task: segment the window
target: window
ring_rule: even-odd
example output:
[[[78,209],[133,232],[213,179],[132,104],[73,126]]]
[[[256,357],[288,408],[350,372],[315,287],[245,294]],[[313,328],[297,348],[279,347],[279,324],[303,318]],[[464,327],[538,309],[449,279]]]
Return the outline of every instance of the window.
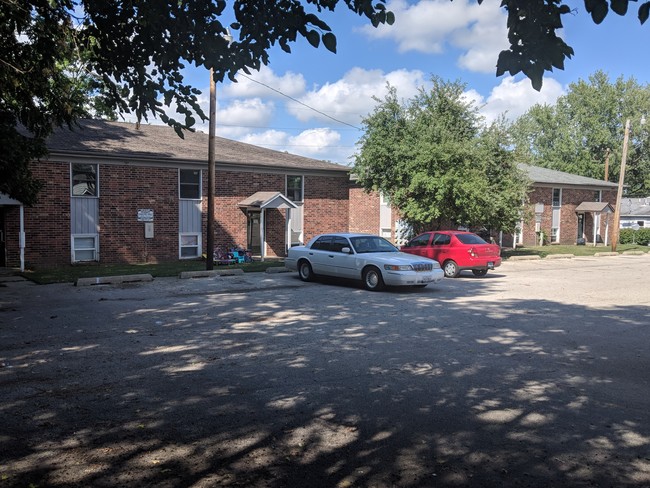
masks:
[[[98,197],[98,168],[96,164],[71,164],[71,182],[72,196],[83,197]]]
[[[179,172],[179,193],[181,199],[190,199],[201,200],[201,170],[185,170],[181,169]]]
[[[601,192],[602,191],[598,190],[594,192],[594,201],[596,202],[600,202],[601,200]]]
[[[645,221],[643,220],[639,220],[641,221],[637,221],[637,225],[640,227],[644,227]]]
[[[557,188],[554,188],[553,191],[552,206],[555,207],[560,207],[561,205],[561,189]]]
[[[406,246],[407,247],[412,247],[427,246],[429,242],[431,235],[432,234],[425,234],[418,236],[411,240]]]
[[[199,257],[201,253],[200,242],[200,234],[180,234],[180,258],[194,258]]]
[[[350,244],[347,239],[343,238],[344,237],[335,236],[332,241],[330,245],[330,250],[333,252],[342,252],[343,248],[348,247],[346,248],[350,248]]]
[[[294,202],[303,202],[303,177],[301,176],[287,175],[286,184],[287,189],[286,194],[287,198]]]
[[[435,234],[433,242],[433,245],[449,245],[451,241],[451,236],[446,234]]]
[[[320,250],[329,251],[330,249],[330,243],[333,237],[329,236],[323,236],[319,238],[312,244],[311,249],[316,250]]]
[[[98,252],[97,251],[98,236],[95,234],[88,235],[72,235],[72,262],[84,262],[97,261]]]

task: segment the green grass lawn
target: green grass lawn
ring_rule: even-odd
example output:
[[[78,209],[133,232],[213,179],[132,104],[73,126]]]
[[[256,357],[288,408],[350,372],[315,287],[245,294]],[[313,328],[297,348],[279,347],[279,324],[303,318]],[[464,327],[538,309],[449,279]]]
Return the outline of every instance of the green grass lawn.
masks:
[[[69,282],[75,282],[78,278],[99,277],[138,274],[150,274],[154,277],[167,277],[178,276],[180,272],[206,270],[206,263],[202,260],[184,260],[175,262],[152,264],[137,264],[133,265],[123,264],[108,265],[104,264],[85,264],[64,266],[46,269],[33,269],[27,270],[21,275],[26,278],[37,283],[42,284]],[[240,268],[245,272],[261,272],[270,267],[284,266],[283,260],[271,259],[263,262],[258,261],[251,263],[231,265],[214,265],[214,269],[227,269]]]
[[[577,256],[592,256],[596,253],[605,252],[611,252],[611,247],[599,245],[594,247],[589,245],[580,246],[574,245],[547,245],[543,246],[519,247],[517,249],[503,248],[501,254],[504,259],[514,256],[518,256],[537,255],[543,258],[552,254],[571,254]],[[621,253],[622,251],[635,250],[646,252],[650,252],[650,247],[631,244],[621,244],[617,246],[617,252]]]

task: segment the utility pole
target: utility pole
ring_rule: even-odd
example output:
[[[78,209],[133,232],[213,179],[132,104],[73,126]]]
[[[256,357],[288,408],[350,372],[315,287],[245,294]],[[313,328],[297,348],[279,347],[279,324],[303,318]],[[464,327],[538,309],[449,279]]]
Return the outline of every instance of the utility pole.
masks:
[[[606,148],[605,167],[605,172],[604,179],[605,181],[609,181],[608,177],[609,171],[609,164],[610,148]]]
[[[611,243],[612,252],[616,252],[619,237],[620,225],[620,213],[622,196],[624,184],[624,180],[628,147],[630,127],[630,119],[626,119],[625,127],[621,163],[617,194],[612,233],[612,245]]]
[[[214,72],[212,68],[210,70],[210,95],[209,118],[209,132],[208,155],[208,175],[207,230],[206,270],[212,270],[214,265],[213,259],[214,247],[214,223],[215,219],[214,212],[215,180],[215,143],[216,121],[216,84],[214,80]]]

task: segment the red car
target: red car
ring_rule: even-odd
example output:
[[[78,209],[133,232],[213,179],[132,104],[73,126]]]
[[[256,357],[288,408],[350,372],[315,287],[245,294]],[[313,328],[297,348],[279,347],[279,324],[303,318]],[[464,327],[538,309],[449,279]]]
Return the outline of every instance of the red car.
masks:
[[[497,244],[490,244],[474,233],[461,231],[431,231],[419,235],[401,247],[401,251],[433,259],[440,262],[446,277],[456,278],[462,270],[472,270],[473,274],[478,277],[486,276],[488,270],[496,268],[501,265],[500,248]]]

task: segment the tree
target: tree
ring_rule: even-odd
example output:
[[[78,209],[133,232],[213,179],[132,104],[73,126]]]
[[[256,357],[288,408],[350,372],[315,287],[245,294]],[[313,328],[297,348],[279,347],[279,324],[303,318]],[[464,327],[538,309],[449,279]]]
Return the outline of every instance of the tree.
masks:
[[[543,74],[556,68],[564,69],[564,60],[573,56],[574,52],[556,32],[563,28],[562,16],[573,12],[572,8],[558,0],[502,0],[501,6],[508,11],[507,23],[510,48],[501,52],[498,59],[496,75],[500,76],[507,72],[513,75],[521,72],[527,76],[536,90],[541,90]],[[600,24],[606,17],[610,10],[622,17],[628,13],[629,0],[584,0],[585,9],[595,23]],[[646,22],[650,13],[650,1],[641,2],[637,15],[641,24]],[[480,4],[484,0],[477,0]]]
[[[394,15],[385,9],[384,0],[309,0],[310,13],[299,0],[232,1],[228,12],[226,0],[194,1],[161,0],[153,2],[140,0],[0,0],[0,142],[3,150],[0,159],[0,191],[29,204],[34,202],[40,184],[29,173],[28,162],[46,154],[45,140],[55,127],[72,126],[76,118],[90,115],[89,99],[96,100],[104,113],[133,113],[138,120],[157,117],[172,126],[181,137],[184,129],[191,129],[195,122],[195,114],[206,119],[198,103],[199,91],[184,82],[182,71],[187,63],[214,69],[215,81],[221,81],[226,75],[232,79],[239,70],[247,72],[269,62],[268,51],[275,44],[290,53],[290,44],[303,37],[316,48],[322,43],[328,50],[336,52],[336,39],[330,28],[316,13],[333,9],[341,3],[376,26],[394,21]],[[164,106],[171,106],[183,117],[179,122],[168,117]],[[224,37],[228,28],[238,31],[238,39],[230,45]],[[71,67],[85,71],[82,82],[72,74]]]
[[[511,153],[506,147],[507,137],[503,120],[485,127],[476,107],[462,96],[466,86],[458,82],[447,82],[433,76],[431,92],[421,91],[412,99],[400,104],[395,88],[389,86],[387,95],[363,121],[365,132],[359,142],[359,152],[355,159],[354,172],[363,188],[368,191],[376,191],[386,195],[407,223],[416,231],[432,227],[438,228],[450,222],[470,226],[484,226],[497,230],[512,230],[521,217],[520,211],[527,192],[527,184],[523,176],[517,169]]]
[[[599,179],[605,179],[605,168],[608,161],[608,180],[617,181],[620,167],[625,121],[628,117],[633,120],[625,181],[629,195],[647,195],[650,190],[650,154],[646,151],[650,140],[650,131],[640,123],[642,116],[650,113],[650,85],[640,86],[636,80],[619,78],[612,84],[605,72],[597,71],[587,79],[570,84],[567,94],[559,98],[555,105],[533,106],[513,124],[512,131],[514,146],[520,161],[543,167]]]

